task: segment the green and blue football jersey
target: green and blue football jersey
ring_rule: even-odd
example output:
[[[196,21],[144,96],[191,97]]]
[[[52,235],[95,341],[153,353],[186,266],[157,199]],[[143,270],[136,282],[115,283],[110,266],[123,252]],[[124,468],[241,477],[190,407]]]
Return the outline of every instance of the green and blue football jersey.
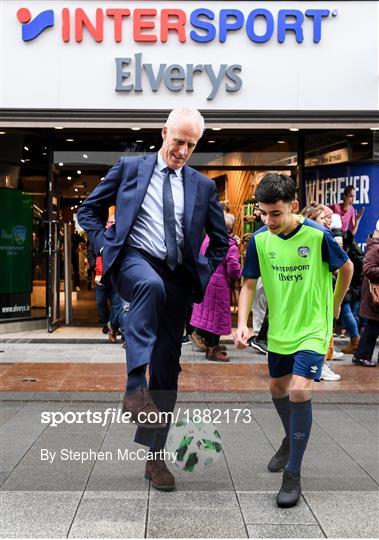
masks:
[[[302,350],[310,350],[322,354],[326,354],[332,333],[333,321],[333,302],[332,273],[343,265],[349,258],[335,240],[329,230],[309,219],[299,216],[301,222],[290,235],[273,235],[265,226],[256,232],[249,241],[243,272],[243,277],[256,279],[261,276],[267,299],[269,323],[268,338],[268,351],[287,355]]]

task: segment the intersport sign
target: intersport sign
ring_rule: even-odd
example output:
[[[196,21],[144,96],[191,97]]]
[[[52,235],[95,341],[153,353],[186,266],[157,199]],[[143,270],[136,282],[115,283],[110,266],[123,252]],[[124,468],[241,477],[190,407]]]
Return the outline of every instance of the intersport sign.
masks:
[[[372,69],[377,76],[377,65],[368,58],[377,48],[377,41],[372,37],[377,29],[376,2],[358,2],[282,1],[198,2],[154,1],[131,2],[126,0],[92,1],[0,0],[1,36],[3,53],[2,106],[13,108],[141,108],[143,99],[149,98],[149,108],[168,108],[185,104],[202,108],[277,109],[287,110],[318,109],[371,109],[378,79],[372,76]],[[349,88],[349,79],[360,77],[364,70],[366,81],[359,87],[367,96],[358,103],[355,81]],[[357,59],[357,42],[363,52],[371,50],[364,63]],[[333,88],[343,81],[348,85],[341,94]],[[329,96],[323,93],[328,82]],[[355,36],[353,48],[351,37],[353,31]]]
[[[48,28],[54,26],[58,16],[62,40],[67,43],[74,39],[77,43],[82,43],[85,30],[96,42],[103,42],[107,20],[111,21],[112,38],[117,43],[130,40],[143,43],[167,42],[170,34],[172,39],[184,44],[189,39],[199,43],[209,43],[216,39],[221,43],[226,42],[229,36],[238,31],[244,31],[252,43],[267,43],[275,36],[278,43],[284,43],[288,34],[293,34],[297,43],[304,43],[304,32],[310,32],[314,43],[320,43],[323,21],[331,15],[336,18],[339,10],[319,9],[280,9],[276,14],[263,7],[253,9],[246,14],[239,9],[229,8],[215,11],[207,8],[199,8],[190,12],[175,8],[157,10],[153,8],[137,8],[117,7],[97,8],[94,15],[90,14],[86,8],[79,7],[72,9],[65,7],[58,10],[51,9],[40,12],[33,17],[30,8],[22,7],[17,12],[17,17],[22,26],[22,41],[32,41]]]

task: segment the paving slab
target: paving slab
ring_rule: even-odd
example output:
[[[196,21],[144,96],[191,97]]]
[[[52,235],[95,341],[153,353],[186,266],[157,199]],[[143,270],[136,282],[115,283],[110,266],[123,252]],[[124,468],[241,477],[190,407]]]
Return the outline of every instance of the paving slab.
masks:
[[[340,409],[346,413],[349,416],[353,418],[363,426],[377,435],[379,435],[379,407],[371,407],[348,404],[340,405]]]
[[[280,524],[295,525],[318,525],[309,507],[303,499],[299,501],[298,505],[290,509],[279,508],[276,504],[276,497],[277,491],[268,492],[236,491],[245,523],[250,524],[269,524],[276,525]]]
[[[375,455],[375,450],[378,442],[369,441],[370,432],[352,419],[354,426],[359,432],[363,429],[365,434],[362,450],[357,450],[362,444],[351,434],[352,439],[355,449],[355,456],[346,451],[347,439],[345,445],[335,440],[333,425],[329,425],[327,429],[321,429],[317,420],[327,417],[334,418],[339,416],[339,422],[343,424],[337,428],[343,429],[345,419],[341,410],[333,405],[329,408],[322,408],[314,407],[314,422],[312,426],[312,430],[302,468],[302,480],[304,489],[324,490],[346,490],[353,489],[373,491],[377,489],[377,484],[365,471],[359,463],[371,447],[371,455]],[[254,416],[275,448],[279,448],[284,432],[279,419],[273,408],[261,408],[253,407]]]
[[[110,452],[112,456],[112,460],[108,461],[97,461],[91,473],[88,484],[87,489],[91,491],[124,491],[147,492],[149,488],[149,483],[144,477],[145,461],[122,458],[130,455],[124,453],[126,449],[129,453],[139,450],[143,451],[145,448],[134,442],[135,427],[128,425],[118,425],[112,424],[109,428],[101,446],[101,452]]]
[[[31,402],[21,409],[7,422],[1,427],[1,438],[3,442],[0,451],[1,451],[0,464],[2,472],[9,474],[30,448],[46,428],[46,426],[41,424],[41,412],[45,410],[45,404]],[[50,409],[56,412],[62,408],[64,404],[51,404]]]
[[[6,423],[8,421],[19,411],[26,405],[25,403],[21,403],[15,404],[7,402],[3,402],[0,408],[0,424],[2,425]]]
[[[147,530],[147,538],[186,538],[190,537],[205,538],[247,538],[247,531],[241,519],[240,510],[218,509],[212,508],[194,509],[187,507],[175,507],[175,520],[173,520],[173,511],[169,508],[149,508]]]
[[[69,538],[143,538],[145,533],[145,528],[148,499],[148,492],[144,493],[137,491],[113,491],[102,492],[86,491],[81,501],[69,534]]]
[[[319,526],[309,525],[263,525],[247,524],[248,534],[250,538],[324,538],[323,533]]]
[[[63,538],[67,536],[74,513],[79,503],[81,492],[70,491],[66,492],[12,492],[0,492],[2,510],[0,518],[0,537],[7,538],[23,537],[40,538],[44,537],[49,538]]]
[[[378,538],[379,534],[379,494],[353,491],[345,492],[327,492],[305,491],[304,494],[305,499],[311,508],[316,518],[325,532],[327,537],[334,538],[334,537],[357,538]]]

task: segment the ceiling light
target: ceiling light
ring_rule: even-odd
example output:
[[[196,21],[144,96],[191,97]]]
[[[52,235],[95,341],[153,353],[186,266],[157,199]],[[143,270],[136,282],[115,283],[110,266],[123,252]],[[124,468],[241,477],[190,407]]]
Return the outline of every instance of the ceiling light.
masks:
[[[298,132],[299,130],[300,129],[296,127],[292,127],[288,129],[293,132]]]
[[[136,140],[136,143],[142,143],[145,141],[138,139],[140,140]]]
[[[69,208],[72,210],[75,208],[72,206]]]
[[[83,154],[83,158],[88,159],[88,155],[87,154]]]
[[[370,130],[375,131],[379,130],[379,127],[371,127]],[[1,131],[0,133],[2,133]]]
[[[0,131],[0,135],[4,135],[7,133],[4,131]]]
[[[68,176],[67,179],[68,180],[70,181],[72,178],[71,176]]]
[[[69,142],[74,142],[74,139],[70,138],[67,138],[66,141]]]
[[[20,162],[25,163],[25,160],[23,159],[20,160],[22,161]]]
[[[155,147],[155,145],[152,145],[148,148],[151,150],[153,150]]]
[[[80,190],[78,188],[74,188],[74,191],[77,192]]]
[[[219,131],[223,128],[219,127],[213,127],[212,130],[215,131]]]
[[[141,128],[136,126],[131,128],[133,131],[137,131],[141,130]]]
[[[29,151],[29,148],[26,146],[24,146],[24,149],[27,151]]]
[[[215,143],[215,140],[208,140],[208,143]]]
[[[82,174],[81,170],[77,170],[77,174],[80,175]]]
[[[83,202],[82,198],[79,202],[81,204]]]
[[[63,162],[59,162],[59,166],[61,167],[65,164]]]
[[[101,177],[100,181],[101,180],[102,182],[105,178],[106,177]]]
[[[367,145],[370,143],[366,141],[364,141],[360,143],[362,144],[360,145]]]
[[[78,207],[78,205],[75,205],[74,208],[77,209]]]
[[[45,152],[43,152],[42,155],[45,156],[48,154]]]
[[[286,141],[284,140],[278,140],[277,143],[280,144],[285,144]]]
[[[54,128],[54,129],[58,130],[62,130],[65,128],[61,126],[57,126],[55,127]]]
[[[353,133],[350,133],[346,134],[346,137],[354,137],[354,134]]]

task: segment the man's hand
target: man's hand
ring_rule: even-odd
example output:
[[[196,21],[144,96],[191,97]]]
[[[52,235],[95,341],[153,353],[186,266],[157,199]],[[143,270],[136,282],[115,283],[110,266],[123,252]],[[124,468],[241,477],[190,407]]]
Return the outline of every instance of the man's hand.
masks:
[[[237,349],[244,349],[248,347],[248,345],[247,341],[249,337],[249,330],[247,326],[241,326],[237,328],[237,330],[233,336],[235,345]]]

